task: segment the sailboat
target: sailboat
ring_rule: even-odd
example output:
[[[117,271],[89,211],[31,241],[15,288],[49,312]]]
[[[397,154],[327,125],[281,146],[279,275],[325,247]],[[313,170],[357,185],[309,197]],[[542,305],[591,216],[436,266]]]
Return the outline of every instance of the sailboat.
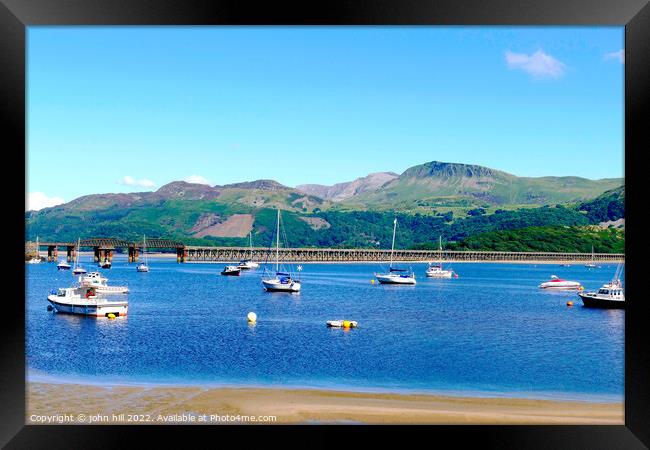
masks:
[[[136,268],[137,272],[148,272],[149,268],[147,264],[146,245],[146,236],[143,235],[143,257],[144,261],[139,264]]]
[[[595,261],[594,254],[594,248],[592,245],[592,253],[591,262],[586,264],[585,263],[585,267],[590,268],[596,268],[597,266],[594,261]]]
[[[442,265],[442,250],[441,235],[439,241],[439,262],[434,264],[430,262],[428,267],[426,271],[426,276],[433,278],[451,278],[454,271],[448,270],[443,270]]]
[[[415,275],[412,271],[408,274],[406,269],[397,269],[392,267],[394,249],[397,218],[394,218],[394,227],[393,234],[389,269],[389,273],[383,274],[375,273],[375,276],[380,283],[385,284],[391,284],[414,285],[416,284]]]
[[[252,232],[253,231],[249,232],[250,246],[250,258],[248,259],[241,260],[237,267],[241,270],[246,270],[255,269],[259,267],[259,263],[252,261],[253,255],[252,236]]]
[[[36,255],[37,256],[33,257],[26,262],[29,264],[37,264],[41,262],[41,261],[39,253],[39,239],[37,235],[36,242]]]
[[[80,253],[80,239],[78,239],[78,242],[76,251],[74,269],[73,267],[72,274],[75,275],[79,275],[87,273],[87,270],[78,264],[79,255]]]
[[[280,222],[280,210],[278,209],[277,213],[276,236],[276,251],[275,274],[267,273],[266,265],[265,263],[264,275],[262,278],[262,282],[264,289],[268,292],[299,292],[301,287],[300,280],[295,280],[290,272],[286,272],[280,271],[279,258],[279,242],[280,236],[279,232]]]

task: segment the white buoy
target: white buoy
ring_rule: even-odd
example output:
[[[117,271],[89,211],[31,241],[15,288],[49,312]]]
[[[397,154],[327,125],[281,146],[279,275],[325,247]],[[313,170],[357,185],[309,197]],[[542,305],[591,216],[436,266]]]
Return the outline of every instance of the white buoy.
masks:
[[[247,319],[249,323],[255,323],[257,318],[256,313],[252,312],[249,312],[247,316]]]

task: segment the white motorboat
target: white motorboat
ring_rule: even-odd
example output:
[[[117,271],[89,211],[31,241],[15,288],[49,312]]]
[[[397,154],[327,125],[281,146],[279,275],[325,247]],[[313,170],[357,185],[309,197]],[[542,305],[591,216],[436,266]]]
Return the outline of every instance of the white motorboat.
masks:
[[[76,250],[75,257],[75,262],[74,267],[72,271],[73,275],[79,275],[86,274],[87,270],[78,264],[80,249],[80,239],[79,237]]]
[[[107,317],[110,313],[114,316],[126,316],[128,312],[128,301],[126,298],[122,299],[113,300],[104,294],[100,293],[93,287],[79,286],[80,287],[62,288],[51,292],[47,299],[57,313],[63,313],[83,315],[97,317]]]
[[[111,261],[107,260],[109,259],[104,259],[104,261],[99,263],[98,266],[104,269],[110,269],[112,265]]]
[[[238,265],[239,268],[243,270],[250,270],[259,268],[259,264],[256,262],[252,261],[253,256],[252,237],[252,232],[253,231],[249,232],[250,246],[250,257],[251,258],[242,260]]]
[[[442,250],[441,235],[439,238],[439,263],[432,263],[430,262],[428,267],[426,271],[426,276],[432,278],[452,278],[453,274],[454,274],[452,270],[444,270],[442,266]]]
[[[566,280],[560,278],[555,275],[551,275],[551,280],[541,283],[538,287],[542,289],[553,290],[582,290],[584,289],[579,282]]]
[[[623,287],[620,279],[621,265],[618,266],[614,277],[610,282],[605,284],[596,292],[579,292],[578,294],[582,300],[585,307],[609,308],[616,309],[625,309],[625,299]]]
[[[275,274],[273,275],[267,272],[266,266],[265,264],[264,275],[262,278],[262,282],[264,289],[268,292],[286,292],[290,293],[299,292],[301,288],[301,283],[299,279],[295,279],[289,271],[280,271],[279,258],[279,242],[280,212],[279,208],[277,212],[276,237],[276,253]]]
[[[41,263],[41,260],[39,254],[39,239],[37,236],[36,241],[36,255],[37,256],[33,257],[26,262],[29,264],[37,264]]]
[[[60,270],[69,270],[71,269],[71,265],[66,261],[65,260],[61,260],[57,265],[57,269]]]
[[[128,287],[124,286],[109,286],[107,278],[101,276],[100,272],[91,272],[83,276],[79,277],[79,285],[82,287],[91,287],[95,289],[98,293],[109,294],[123,294],[129,292]]]
[[[143,235],[143,256],[144,260],[142,263],[138,264],[136,268],[137,272],[149,272],[149,268],[147,263],[146,246],[146,236]]]
[[[221,275],[230,276],[240,276],[241,270],[238,266],[230,265],[228,265],[222,270]]]
[[[394,226],[390,259],[389,272],[384,274],[376,273],[374,274],[379,283],[385,284],[408,285],[416,285],[415,275],[412,270],[410,272],[405,269],[392,268],[397,220],[395,217],[394,222]]]

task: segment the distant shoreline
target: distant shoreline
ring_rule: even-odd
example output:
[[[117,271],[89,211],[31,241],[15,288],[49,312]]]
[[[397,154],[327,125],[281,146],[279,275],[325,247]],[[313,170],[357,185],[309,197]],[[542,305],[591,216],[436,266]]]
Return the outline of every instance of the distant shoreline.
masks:
[[[314,389],[205,387],[201,386],[162,386],[104,385],[34,382],[28,381],[26,386],[27,396],[26,423],[31,424],[42,423],[38,417],[61,415],[63,411],[70,416],[70,423],[89,423],[90,416],[97,415],[96,423],[161,424],[161,416],[163,423],[188,423],[188,415],[275,416],[273,423],[334,423],[471,424],[624,424],[624,407],[622,402],[593,402],[494,397],[458,397],[442,395],[382,393]],[[144,416],[149,422],[144,421],[141,417],[134,421],[128,415]]]

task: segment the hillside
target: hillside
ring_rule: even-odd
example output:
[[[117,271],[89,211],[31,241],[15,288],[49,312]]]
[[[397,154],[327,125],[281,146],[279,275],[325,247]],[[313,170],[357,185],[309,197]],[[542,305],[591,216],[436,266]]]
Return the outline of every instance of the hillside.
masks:
[[[377,190],[387,183],[398,177],[397,174],[390,172],[381,172],[379,173],[373,173],[361,178],[358,178],[351,182],[340,183],[330,186],[315,184],[308,184],[296,186],[297,190],[329,200],[334,201],[342,201],[367,192],[373,192]]]
[[[585,211],[590,221],[594,223],[616,221],[625,217],[625,186],[621,187],[607,191],[590,201],[580,204],[577,209],[581,211]]]
[[[446,208],[459,206],[467,208],[512,205],[539,205],[581,201],[592,199],[607,190],[620,187],[623,183],[623,179],[611,179],[593,180],[577,177],[521,177],[481,166],[433,161],[407,169],[398,177],[390,181],[379,188],[350,197],[340,203],[350,208],[421,210]]]
[[[624,231],[615,229],[603,229],[596,227],[571,227],[567,226],[547,227],[531,227],[520,229],[492,231],[472,236],[450,245],[448,249],[459,250],[490,251],[525,252],[567,252],[590,253],[593,245],[595,253],[625,253],[625,236]]]

